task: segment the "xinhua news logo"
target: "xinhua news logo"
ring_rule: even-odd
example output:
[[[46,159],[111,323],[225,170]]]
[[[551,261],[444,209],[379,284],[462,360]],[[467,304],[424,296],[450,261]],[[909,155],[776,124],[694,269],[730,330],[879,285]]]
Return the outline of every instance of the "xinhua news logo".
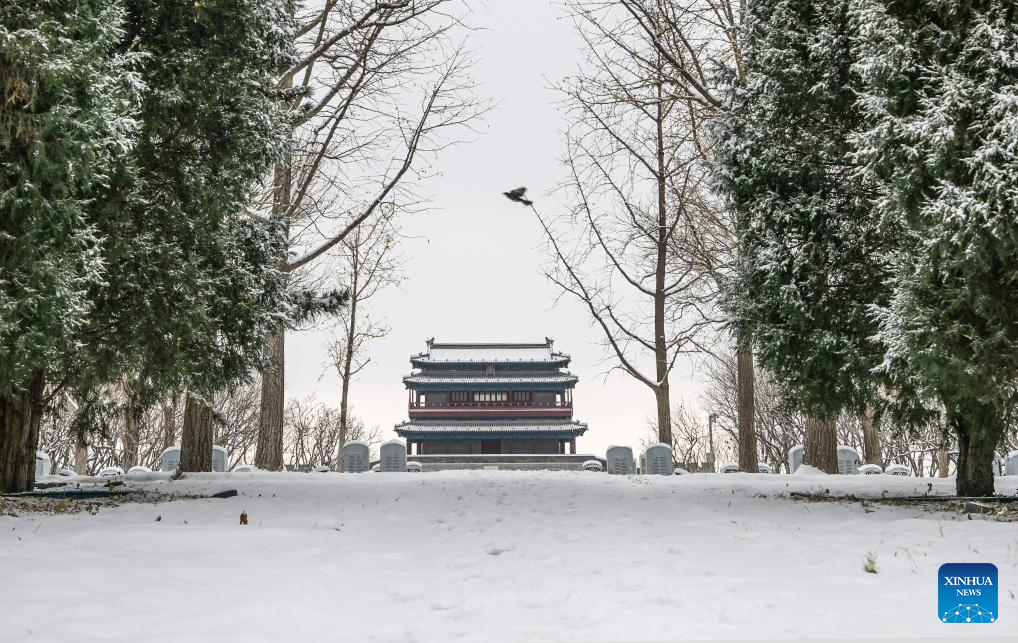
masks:
[[[938,600],[940,620],[945,623],[994,623],[998,617],[998,572],[995,565],[987,563],[949,563],[941,566],[938,572],[939,592]]]

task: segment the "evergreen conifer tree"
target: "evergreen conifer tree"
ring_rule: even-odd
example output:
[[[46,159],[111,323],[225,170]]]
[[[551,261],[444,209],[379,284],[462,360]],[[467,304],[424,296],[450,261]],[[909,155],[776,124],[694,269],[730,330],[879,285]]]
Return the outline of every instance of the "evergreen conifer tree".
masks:
[[[59,363],[79,348],[81,331],[88,325],[94,307],[90,293],[106,280],[108,269],[99,222],[115,208],[114,189],[133,141],[133,115],[137,81],[131,71],[134,55],[123,54],[123,6],[119,0],[40,0],[33,2],[4,2],[0,8],[0,491],[22,491],[32,486],[40,407],[47,375],[59,375]]]
[[[106,232],[112,257],[106,286],[97,293],[96,330],[115,326],[135,353],[133,362],[142,366],[141,379],[157,387],[191,384],[208,392],[213,382],[233,379],[251,366],[255,350],[249,339],[279,310],[281,286],[281,276],[263,259],[277,236],[268,223],[248,210],[254,186],[283,151],[285,126],[273,77],[289,58],[289,18],[283,1],[271,0],[128,0],[128,42],[145,55],[139,74],[148,89],[142,96],[138,142],[131,156],[137,168],[134,191]],[[100,364],[121,360],[121,348],[99,341],[95,358]]]
[[[855,18],[860,35],[861,59],[858,66],[867,87],[860,102],[869,121],[856,140],[866,177],[879,187],[878,209],[883,227],[901,239],[892,257],[891,300],[880,312],[881,335],[888,348],[886,369],[897,387],[912,389],[929,400],[942,403],[959,443],[957,490],[963,496],[993,495],[993,454],[1014,411],[1018,364],[1018,53],[1018,6],[1009,0],[950,2],[939,0],[858,0]]]
[[[140,398],[186,388],[197,401],[250,375],[261,364],[264,336],[276,321],[342,303],[342,296],[322,298],[287,295],[284,278],[275,267],[281,236],[267,218],[249,210],[254,187],[284,150],[286,129],[275,76],[290,63],[291,13],[285,0],[127,0],[125,7],[111,0],[74,3],[47,0],[32,8],[5,9],[3,40],[5,109],[3,145],[14,161],[4,160],[3,190],[5,225],[0,326],[4,352],[14,357],[2,360],[4,424],[27,427],[16,435],[1,429],[3,490],[22,490],[32,485],[32,467],[45,373],[56,387],[67,386],[92,409],[103,406],[88,403],[105,385],[129,374]]]
[[[792,392],[807,416],[806,462],[831,473],[837,471],[834,419],[845,409],[860,411],[876,391],[871,371],[881,360],[880,346],[871,339],[877,332],[868,307],[882,296],[885,264],[867,190],[853,167],[848,136],[859,123],[854,92],[858,87],[848,1],[759,0],[749,4],[745,58],[746,88],[735,90],[731,109],[720,123],[720,181],[736,212],[739,266],[728,293],[728,303],[741,336],[752,339],[761,363]]]
[[[274,267],[281,237],[267,219],[249,211],[253,188],[285,150],[286,114],[279,108],[284,97],[276,85],[277,71],[291,64],[292,20],[285,0],[128,0],[127,41],[145,54],[140,74],[148,89],[141,99],[139,140],[132,157],[137,167],[136,190],[123,209],[121,228],[110,233],[111,242],[122,247],[111,264],[108,286],[99,292],[96,315],[102,325],[115,325],[134,334],[121,344],[135,349],[136,381],[153,393],[184,389],[207,417],[211,394],[248,377],[262,362],[262,344],[275,319],[286,314],[285,279]],[[185,426],[181,463],[192,469],[211,469],[211,448],[190,448],[195,435]],[[121,348],[97,341],[96,362],[110,364],[121,359]],[[212,435],[201,435],[198,443],[211,445]],[[213,424],[204,420],[197,425],[211,432]],[[125,314],[131,314],[130,326],[122,324]]]

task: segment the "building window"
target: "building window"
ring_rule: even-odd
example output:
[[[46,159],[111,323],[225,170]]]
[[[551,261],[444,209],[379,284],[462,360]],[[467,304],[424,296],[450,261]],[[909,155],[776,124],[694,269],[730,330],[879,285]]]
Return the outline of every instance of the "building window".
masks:
[[[469,392],[463,391],[451,391],[450,394],[450,400],[453,402],[465,402],[469,401]]]
[[[504,392],[474,392],[474,402],[500,402],[507,401],[508,397],[508,393],[503,391]]]
[[[515,402],[530,402],[530,391],[512,391],[512,400]]]

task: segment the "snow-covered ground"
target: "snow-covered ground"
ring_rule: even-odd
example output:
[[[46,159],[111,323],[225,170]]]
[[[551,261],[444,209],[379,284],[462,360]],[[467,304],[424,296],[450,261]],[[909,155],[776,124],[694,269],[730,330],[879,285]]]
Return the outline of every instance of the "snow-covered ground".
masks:
[[[0,639],[41,641],[298,641],[387,641],[666,640],[706,638],[1018,636],[1018,523],[974,518],[924,506],[795,499],[790,491],[876,497],[952,493],[953,480],[860,476],[699,475],[633,478],[593,473],[472,471],[413,474],[202,474],[170,482],[161,473],[128,480],[127,488],[200,495],[237,488],[234,498],[127,503],[90,512],[0,516]],[[937,620],[937,568],[946,562],[991,562],[999,567],[999,622],[978,626],[946,625]],[[1015,494],[1018,478],[998,478],[998,492]],[[867,556],[874,558],[878,574],[863,571]],[[238,524],[244,510],[250,524]]]

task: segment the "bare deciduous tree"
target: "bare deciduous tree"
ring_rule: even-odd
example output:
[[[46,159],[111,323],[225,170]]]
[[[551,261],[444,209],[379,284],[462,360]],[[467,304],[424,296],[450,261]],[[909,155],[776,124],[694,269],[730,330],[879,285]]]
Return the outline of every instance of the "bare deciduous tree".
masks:
[[[258,417],[260,398],[260,387],[258,382],[245,384],[235,389],[216,396],[213,412],[215,439],[215,444],[226,449],[229,459],[226,469],[231,470],[242,464],[253,464],[255,447],[258,435]]]
[[[451,42],[451,32],[461,24],[449,0],[326,0],[322,3],[303,6],[297,17],[296,43],[300,59],[280,76],[280,86],[292,87],[304,98],[294,101],[295,126],[293,150],[274,173],[273,189],[266,194],[261,210],[270,212],[287,235],[288,253],[280,259],[280,269],[298,279],[314,270],[320,259],[384,206],[400,209],[407,202],[416,202],[404,178],[418,175],[417,160],[433,156],[453,141],[449,133],[474,121],[487,107],[474,99],[472,82],[465,75],[470,59]],[[272,366],[263,376],[256,466],[277,471],[283,464],[285,329],[281,321],[265,348]]]
[[[303,399],[293,400],[287,405],[285,428],[285,450],[288,469],[298,471],[308,471],[318,466],[327,466],[338,471],[342,459],[340,433],[339,408],[320,403],[311,396]],[[371,444],[380,442],[381,431],[377,426],[368,430],[360,418],[348,417],[346,430],[348,438],[352,440],[362,440]]]
[[[707,454],[710,449],[708,437],[708,428],[701,417],[690,407],[684,403],[678,403],[673,406],[671,415],[672,421],[671,444],[675,466],[680,467],[692,472],[706,470]],[[719,439],[715,446],[721,446],[722,453],[727,457],[730,444],[719,435]],[[650,438],[647,442],[658,442],[658,434],[656,424],[650,426]]]
[[[383,323],[372,318],[366,306],[376,294],[387,287],[397,286],[404,280],[400,268],[400,258],[395,254],[399,233],[389,217],[379,217],[364,223],[343,240],[337,257],[340,278],[349,288],[349,303],[340,313],[339,332],[334,335],[329,351],[340,379],[341,386],[338,449],[348,440],[350,417],[350,389],[352,381],[370,362],[367,352],[370,342],[384,337],[389,330]],[[343,471],[343,459],[339,453],[336,458],[338,471]]]
[[[715,294],[710,277],[698,264],[705,254],[699,223],[705,212],[714,208],[697,128],[698,109],[668,90],[665,63],[636,20],[610,3],[579,3],[571,5],[588,57],[584,72],[562,84],[573,125],[566,131],[566,162],[570,177],[563,190],[572,206],[567,214],[549,219],[537,214],[555,261],[545,274],[564,293],[581,301],[602,333],[606,353],[613,365],[649,388],[655,397],[659,441],[671,444],[670,374],[680,355],[698,350],[701,333],[722,321],[712,305]]]
[[[103,391],[104,401],[98,432],[90,435],[78,435],[71,424],[79,411],[79,405],[66,393],[55,396],[42,418],[39,443],[40,449],[49,455],[54,470],[69,468],[83,475],[97,472],[104,467],[118,466],[126,470],[138,464],[152,468],[158,460],[163,448],[159,439],[160,429],[158,414],[154,409],[139,409],[133,426],[129,426],[127,408],[131,404],[124,389],[119,387],[108,387]]]
[[[780,386],[765,371],[758,369],[754,372],[753,401],[752,406],[758,456],[773,467],[778,467],[787,462],[788,451],[794,446],[803,443],[804,418]],[[738,353],[706,358],[700,370],[706,386],[701,400],[707,413],[716,415],[716,434],[726,435],[741,448],[742,443],[739,425],[744,402],[740,397],[741,382],[739,374]]]
[[[859,451],[862,461],[885,467],[890,464],[903,464],[916,476],[948,475],[952,465],[949,454],[952,445],[942,443],[948,433],[941,421],[932,421],[928,425],[907,430],[889,426],[868,437],[864,418],[851,413],[841,413],[834,422],[833,432],[837,445],[848,445]],[[773,467],[788,469],[788,453],[793,446],[806,444],[808,418],[801,411],[793,398],[763,369],[757,369],[754,405],[756,426],[761,457]],[[706,411],[717,415],[716,428],[734,442],[738,440],[737,419],[739,407],[736,358],[730,355],[708,360],[701,370],[706,386],[702,400]],[[1018,432],[1017,426],[1005,439],[1004,449],[1009,440],[1012,445]],[[867,447],[867,440],[880,440],[875,447]],[[868,449],[877,453],[876,458],[866,455]],[[874,423],[880,422],[883,418],[873,418]]]
[[[652,43],[654,53],[663,61],[669,94],[686,103],[688,111],[696,116],[688,124],[696,130],[697,148],[707,164],[712,162],[713,151],[711,125],[729,106],[722,85],[741,84],[745,79],[741,41],[745,19],[742,0],[615,0],[610,4],[619,4],[636,23],[646,38]],[[724,203],[716,202],[714,208],[703,212],[698,227],[702,242],[688,251],[703,250],[698,266],[714,278],[716,290],[721,291],[732,273],[734,253],[734,219]],[[738,400],[737,419],[740,468],[747,471],[756,471],[757,439],[754,426],[754,403],[753,353],[751,344],[743,338],[736,338],[738,372]]]
[[[140,410],[135,426],[130,426],[126,409],[130,403],[123,389],[109,387],[103,391],[106,410],[99,431],[85,436],[79,436],[72,432],[72,422],[79,408],[67,395],[57,396],[43,419],[40,441],[41,448],[50,456],[54,469],[71,468],[81,474],[93,474],[107,466],[118,466],[127,470],[134,464],[157,470],[162,452],[167,448],[179,445],[180,429],[184,423],[184,408],[172,397]],[[257,384],[245,384],[232,391],[225,391],[216,395],[211,411],[208,432],[214,436],[214,443],[227,449],[230,457],[227,468],[232,469],[239,464],[251,462],[257,437],[257,417],[259,394]]]

